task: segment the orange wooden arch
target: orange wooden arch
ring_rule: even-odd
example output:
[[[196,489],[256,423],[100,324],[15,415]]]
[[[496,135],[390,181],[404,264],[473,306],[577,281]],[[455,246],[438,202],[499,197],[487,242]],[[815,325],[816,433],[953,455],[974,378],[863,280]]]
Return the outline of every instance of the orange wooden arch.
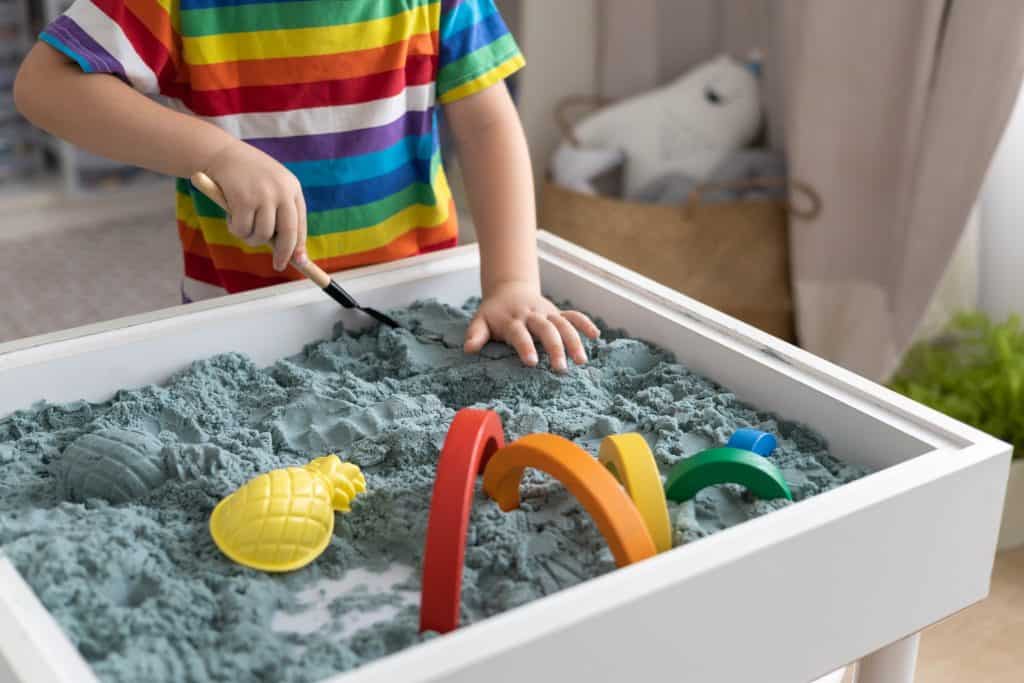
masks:
[[[484,488],[504,512],[520,506],[520,483],[527,467],[540,470],[558,479],[581,504],[594,521],[610,548],[617,565],[621,567],[653,556],[658,552],[640,513],[633,501],[611,473],[584,450],[569,440],[552,434],[531,434],[495,452],[484,470]]]

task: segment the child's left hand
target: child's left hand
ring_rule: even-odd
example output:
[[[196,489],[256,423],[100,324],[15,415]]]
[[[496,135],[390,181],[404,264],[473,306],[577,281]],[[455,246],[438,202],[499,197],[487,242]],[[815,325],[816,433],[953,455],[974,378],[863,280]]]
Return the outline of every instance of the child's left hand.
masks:
[[[465,351],[476,354],[489,341],[503,341],[514,348],[523,362],[530,367],[536,366],[539,361],[534,338],[539,339],[549,356],[552,368],[560,372],[567,371],[566,350],[575,363],[582,364],[588,360],[579,332],[594,340],[601,334],[596,325],[585,315],[576,311],[561,311],[541,294],[536,285],[526,282],[510,282],[499,285],[484,298],[476,315],[469,325],[466,334]]]

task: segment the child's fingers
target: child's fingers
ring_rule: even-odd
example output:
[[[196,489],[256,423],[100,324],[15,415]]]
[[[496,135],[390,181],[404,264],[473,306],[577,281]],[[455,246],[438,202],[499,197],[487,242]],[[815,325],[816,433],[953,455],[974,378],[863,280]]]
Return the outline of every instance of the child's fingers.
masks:
[[[279,271],[283,270],[291,259],[297,243],[298,219],[295,203],[290,201],[281,203],[277,210],[277,220],[275,230],[273,248],[273,265],[275,270]]]
[[[558,330],[553,323],[540,314],[534,313],[527,318],[527,327],[541,342],[548,355],[553,369],[560,372],[565,371],[567,366],[562,338]]]
[[[254,211],[254,207],[243,206],[237,210],[233,210],[228,217],[228,224],[229,232],[236,237],[242,240],[248,240],[253,232]]]
[[[464,348],[467,353],[478,353],[490,339],[490,329],[485,319],[479,315],[472,320],[467,328]]]
[[[525,324],[519,320],[515,320],[509,324],[509,326],[504,335],[504,341],[514,348],[521,359],[523,363],[531,367],[535,366],[539,361],[532,337]]]
[[[298,223],[296,247],[293,253],[293,258],[301,263],[306,260],[306,244],[308,231],[306,207],[303,194],[299,192],[295,201]]]
[[[591,321],[589,317],[577,311],[561,311],[561,316],[570,322],[574,327],[580,331],[590,339],[597,339],[600,335],[600,329]]]
[[[253,220],[253,228],[252,233],[246,241],[251,246],[257,246],[268,242],[273,238],[277,215],[277,211],[276,206],[262,203],[256,211]]]
[[[548,316],[548,320],[557,328],[567,351],[569,355],[576,363],[581,365],[587,362],[587,355],[581,339],[575,327],[559,313],[553,313]]]

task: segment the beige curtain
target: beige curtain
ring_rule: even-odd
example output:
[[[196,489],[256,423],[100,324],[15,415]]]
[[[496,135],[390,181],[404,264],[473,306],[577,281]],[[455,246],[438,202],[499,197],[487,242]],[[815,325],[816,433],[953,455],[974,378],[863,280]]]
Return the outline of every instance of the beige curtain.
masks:
[[[886,3],[852,3],[847,0],[785,0],[777,17],[783,66],[786,146],[792,174],[813,183],[824,198],[825,210],[814,223],[795,223],[790,232],[800,340],[807,349],[874,379],[884,379],[893,371],[917,327],[961,237],[994,150],[1013,107],[1024,64],[1024,1],[904,0]]]

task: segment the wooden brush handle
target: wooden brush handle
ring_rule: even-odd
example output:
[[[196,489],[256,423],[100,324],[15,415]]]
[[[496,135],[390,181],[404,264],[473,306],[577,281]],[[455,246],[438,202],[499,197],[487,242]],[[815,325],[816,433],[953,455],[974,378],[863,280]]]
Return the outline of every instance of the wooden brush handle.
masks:
[[[191,176],[190,180],[197,189],[227,212],[228,208],[226,199],[220,187],[206,174],[200,171]],[[307,258],[301,262],[293,259],[290,264],[323,289],[329,287],[332,281],[330,276],[312,261]]]

